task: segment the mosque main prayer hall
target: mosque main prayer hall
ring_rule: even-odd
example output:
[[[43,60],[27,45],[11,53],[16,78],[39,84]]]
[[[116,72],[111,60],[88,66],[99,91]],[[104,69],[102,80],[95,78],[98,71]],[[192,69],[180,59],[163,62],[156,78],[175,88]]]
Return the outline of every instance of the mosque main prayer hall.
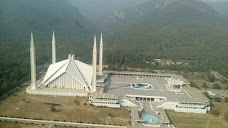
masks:
[[[199,90],[191,86],[189,82],[186,79],[179,75],[166,73],[133,72],[123,71],[102,71],[103,51],[103,41],[101,33],[99,48],[99,65],[97,65],[97,52],[96,35],[94,38],[92,56],[92,64],[87,64],[75,59],[75,54],[69,54],[67,59],[57,62],[56,59],[56,46],[55,35],[53,31],[52,40],[52,64],[50,64],[46,73],[43,79],[37,80],[36,75],[36,64],[35,47],[33,39],[33,35],[31,32],[30,51],[31,77],[31,85],[25,89],[27,93],[33,95],[71,96],[88,97],[89,103],[95,106],[102,106],[116,108],[130,108],[132,113],[134,122],[139,123],[149,123],[142,118],[147,114],[152,114],[160,121],[155,125],[159,126],[169,124],[170,122],[164,110],[165,109],[173,110],[176,112],[203,113],[210,111],[210,100]]]
[[[75,55],[73,54],[69,54],[67,59],[63,60],[59,62],[56,62],[56,46],[55,35],[53,31],[52,40],[52,64],[50,65],[49,66],[47,71],[42,81],[43,82],[37,82],[36,77],[36,66],[35,47],[33,39],[33,35],[31,32],[30,51],[31,75],[31,86],[26,89],[26,92],[30,94],[45,95],[66,96],[88,96],[88,94],[92,92],[96,92],[96,83],[97,71],[96,73],[97,65],[97,55],[96,36],[94,36],[93,57],[93,64],[89,65],[80,61],[75,59]],[[103,44],[102,35],[101,33],[100,50],[99,73],[98,75],[102,76],[102,62]]]

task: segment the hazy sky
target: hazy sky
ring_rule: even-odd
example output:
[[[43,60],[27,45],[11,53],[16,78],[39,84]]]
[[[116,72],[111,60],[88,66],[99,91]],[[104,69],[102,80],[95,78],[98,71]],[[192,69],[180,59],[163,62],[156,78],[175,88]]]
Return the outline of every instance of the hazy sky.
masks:
[[[228,0],[202,0],[205,1],[210,1],[217,2],[215,1],[220,2],[227,1],[228,3]]]

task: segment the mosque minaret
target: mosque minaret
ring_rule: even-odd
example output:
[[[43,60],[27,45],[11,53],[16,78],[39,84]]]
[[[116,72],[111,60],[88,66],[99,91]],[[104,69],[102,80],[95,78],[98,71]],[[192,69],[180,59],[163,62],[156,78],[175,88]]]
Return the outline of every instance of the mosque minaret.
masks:
[[[100,46],[99,51],[100,49],[99,56],[99,75],[102,76],[102,67],[103,63],[102,65],[103,59],[103,43],[102,34],[101,32],[100,42]]]
[[[56,63],[56,48],[55,35],[53,30],[52,41],[52,64]]]
[[[33,35],[31,32],[30,50],[30,57],[31,71],[31,89],[34,89],[32,90],[36,89],[36,62],[35,51],[35,47],[33,39]]]
[[[94,36],[94,40],[93,51],[93,62],[92,63],[93,67],[93,71],[92,84],[92,89],[94,93],[96,90],[96,72],[97,58],[97,53],[96,40],[96,36]]]

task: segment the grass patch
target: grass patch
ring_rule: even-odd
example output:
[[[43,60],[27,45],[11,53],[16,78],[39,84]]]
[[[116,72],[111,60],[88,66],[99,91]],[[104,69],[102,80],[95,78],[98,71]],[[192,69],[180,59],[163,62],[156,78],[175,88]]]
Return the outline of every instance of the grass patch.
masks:
[[[215,82],[210,82],[205,80],[197,79],[195,80],[189,79],[189,81],[195,83],[196,88],[202,89],[203,88],[207,88],[205,89],[210,88],[211,89],[217,87],[214,85],[220,85],[218,86],[222,89],[226,89],[227,87],[227,83]]]
[[[186,113],[175,112],[171,110],[167,110],[166,113],[167,111],[168,116],[173,124],[177,127],[175,128],[227,128],[228,126],[228,122],[225,121],[224,116],[225,113],[228,109],[228,104],[226,103],[218,103],[214,102],[212,103],[214,107],[214,108],[218,109],[220,112],[219,116],[214,116],[209,113],[205,114]]]
[[[88,102],[87,98],[73,97],[65,97],[57,96],[59,97],[52,96],[48,96],[30,95],[25,93],[25,88],[21,88],[16,94],[18,96],[11,96],[6,99],[7,100],[0,101],[0,115],[5,116],[16,117],[36,119],[52,120],[67,121],[71,122],[88,123],[103,124],[120,125],[124,126],[128,125],[129,121],[129,113],[126,109],[122,109],[104,108],[87,105],[84,105],[84,103],[88,104]],[[53,104],[59,109],[62,111],[54,112],[50,112],[50,105],[54,105]],[[110,114],[116,116],[111,118],[107,118]],[[76,104],[75,101],[77,101],[81,104]],[[30,101],[30,103],[26,103],[26,101]]]
[[[221,116],[222,115],[223,116],[224,115],[227,110],[228,112],[228,103],[224,103],[212,102],[212,103],[214,107],[215,108],[219,110]]]
[[[32,124],[34,125],[30,124],[26,124],[11,122],[1,122],[0,120],[0,128],[47,128],[47,126],[43,125],[38,125]]]
[[[211,127],[225,127],[224,122],[223,124],[223,120],[219,119],[211,119],[209,125]]]

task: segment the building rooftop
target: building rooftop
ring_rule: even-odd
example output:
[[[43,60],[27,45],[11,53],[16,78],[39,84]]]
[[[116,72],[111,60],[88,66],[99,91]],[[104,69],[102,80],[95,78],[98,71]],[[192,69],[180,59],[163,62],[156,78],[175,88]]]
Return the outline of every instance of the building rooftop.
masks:
[[[73,55],[72,58],[69,58],[65,60],[55,63],[50,65],[44,78],[43,81],[40,86],[45,86],[47,85],[54,80],[60,76],[65,73],[69,74],[71,76],[82,84],[87,87],[91,86],[92,78],[93,69],[92,66],[89,65],[84,63],[77,60],[74,60]]]
[[[183,81],[184,84],[189,85],[190,85],[190,82],[183,77],[184,76],[173,74],[171,74],[171,75],[173,79]]]
[[[160,108],[156,108],[156,111],[159,111],[161,115],[162,123],[166,123],[169,124],[170,122],[170,121],[165,111],[163,110],[165,109]]]
[[[107,98],[114,99],[118,99],[118,96],[115,95],[111,93],[105,93],[103,92],[104,88],[100,88],[100,90],[95,92],[94,94],[93,92],[93,97],[94,99],[99,98]]]
[[[157,78],[143,77],[140,79],[135,78],[137,77],[125,77],[121,76],[121,77],[116,76],[112,76],[111,80],[111,84],[108,88],[108,93],[110,93],[124,97],[126,95],[135,95],[152,96],[156,97],[154,96],[165,98],[165,96],[168,100],[173,101],[177,101],[176,99],[178,94],[175,93],[175,91],[171,91],[165,86],[168,84],[166,80],[163,78]],[[142,83],[147,83],[152,85],[153,89],[151,90],[143,90],[139,89],[131,88],[130,83],[135,83],[133,82]]]
[[[202,94],[202,92],[194,87],[187,86],[183,86],[182,89],[182,90],[187,94],[177,98],[179,102],[205,102],[210,100],[206,97],[206,96]]]
[[[155,73],[141,72],[130,72],[126,71],[122,72],[116,71],[105,71],[105,73],[118,74],[120,74],[121,76],[121,74],[125,76],[125,75],[128,76],[126,75],[137,76],[146,76],[161,77],[171,77],[172,74],[164,73]]]
[[[96,81],[99,82],[103,83],[106,77],[105,75],[99,76],[101,75],[96,75]]]
[[[127,95],[137,95],[145,97],[160,97],[166,99],[168,100],[166,101],[175,102],[180,101],[185,102],[183,101],[190,102],[201,102],[208,101],[208,98],[203,95],[198,89],[194,88],[193,88],[188,85],[183,86],[182,91],[184,92],[180,93],[182,92],[179,93],[175,91],[168,88],[168,83],[166,79],[167,78],[162,78],[158,77],[158,78],[147,77],[127,76],[121,76],[115,75],[111,77],[110,84],[106,92],[112,94],[114,94],[121,97],[125,97]],[[153,89],[149,90],[145,90],[141,89],[131,88],[130,83],[147,83],[152,85]]]
[[[73,92],[84,93],[88,93],[89,91],[81,89],[75,89],[61,88],[38,88],[40,89],[36,89],[36,91],[40,91],[40,92],[44,91],[55,92],[69,92],[69,93]]]

